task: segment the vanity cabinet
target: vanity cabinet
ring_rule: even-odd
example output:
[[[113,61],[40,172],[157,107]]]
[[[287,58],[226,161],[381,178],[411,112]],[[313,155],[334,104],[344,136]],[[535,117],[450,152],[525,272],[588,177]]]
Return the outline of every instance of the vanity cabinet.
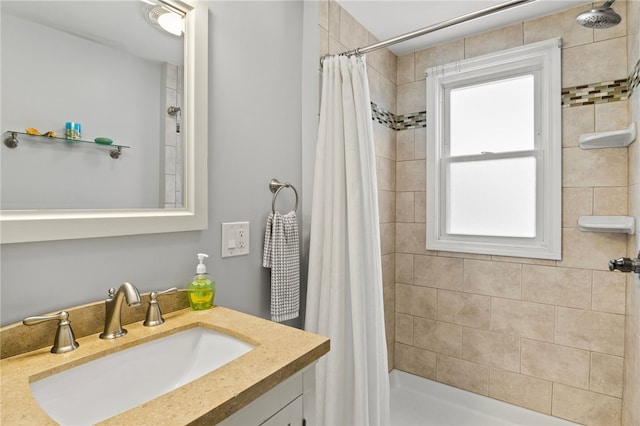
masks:
[[[232,426],[247,426],[252,425],[259,426],[301,426],[304,424],[303,409],[303,397],[305,397],[303,389],[303,372],[300,371],[294,375],[221,422],[217,425]],[[305,375],[309,373],[313,374],[313,365],[304,371]]]

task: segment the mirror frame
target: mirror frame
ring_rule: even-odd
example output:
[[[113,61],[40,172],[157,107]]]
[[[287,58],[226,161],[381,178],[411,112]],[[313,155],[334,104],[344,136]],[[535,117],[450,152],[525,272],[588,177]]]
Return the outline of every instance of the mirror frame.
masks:
[[[0,244],[106,237],[199,230],[208,229],[208,171],[207,166],[208,148],[208,2],[193,0],[161,0],[169,5],[185,13],[184,52],[184,74],[185,78],[183,127],[185,142],[184,209],[88,210],[12,210],[0,211]]]

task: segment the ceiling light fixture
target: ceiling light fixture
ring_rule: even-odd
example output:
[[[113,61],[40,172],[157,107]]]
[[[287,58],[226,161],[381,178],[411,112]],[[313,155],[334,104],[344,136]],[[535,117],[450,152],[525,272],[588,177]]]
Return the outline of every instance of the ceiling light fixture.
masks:
[[[183,33],[183,16],[163,6],[156,6],[149,10],[148,16],[151,23],[169,33],[176,36],[181,36]]]

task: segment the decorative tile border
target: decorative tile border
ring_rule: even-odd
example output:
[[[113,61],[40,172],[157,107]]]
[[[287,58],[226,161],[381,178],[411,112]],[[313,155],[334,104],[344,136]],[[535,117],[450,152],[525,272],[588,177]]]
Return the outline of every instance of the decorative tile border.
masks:
[[[634,69],[627,79],[617,80],[565,88],[562,89],[562,107],[564,108],[620,101],[629,99],[640,84],[640,60],[638,60]],[[371,101],[372,115],[372,120],[384,125],[391,129],[396,131],[420,128],[426,127],[426,111],[421,111],[404,115],[396,115]]]
[[[562,89],[562,108],[605,103],[619,101],[628,99],[629,93],[628,78],[619,80],[604,82],[565,88]]]
[[[634,91],[640,84],[640,58],[635,65],[635,67],[628,79],[628,92],[629,92],[628,96],[631,97],[631,96]]]
[[[377,122],[384,125],[393,130],[405,130],[426,127],[426,111],[417,112],[406,115],[396,115],[371,101],[372,115],[372,119]]]

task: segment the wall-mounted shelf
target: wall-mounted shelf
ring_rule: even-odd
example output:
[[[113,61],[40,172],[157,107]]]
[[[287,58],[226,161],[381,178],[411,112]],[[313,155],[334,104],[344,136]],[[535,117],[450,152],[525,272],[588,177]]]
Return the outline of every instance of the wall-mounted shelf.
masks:
[[[34,138],[40,141],[45,140],[57,143],[63,142],[66,143],[76,143],[89,144],[100,147],[105,147],[110,148],[110,154],[111,158],[115,159],[119,158],[124,148],[129,148],[129,146],[113,144],[105,145],[93,141],[74,139],[70,139],[40,135],[34,135],[23,132],[13,131],[4,131],[4,135],[7,135],[3,143],[9,148],[17,148],[19,143],[18,136],[28,138]]]
[[[636,126],[633,121],[627,129],[612,131],[608,131],[582,134],[579,138],[579,146],[583,149],[608,148],[621,147],[625,147],[631,144],[636,139]]]
[[[581,216],[578,220],[578,227],[581,231],[592,232],[626,233],[633,235],[635,232],[635,218],[631,216]]]

